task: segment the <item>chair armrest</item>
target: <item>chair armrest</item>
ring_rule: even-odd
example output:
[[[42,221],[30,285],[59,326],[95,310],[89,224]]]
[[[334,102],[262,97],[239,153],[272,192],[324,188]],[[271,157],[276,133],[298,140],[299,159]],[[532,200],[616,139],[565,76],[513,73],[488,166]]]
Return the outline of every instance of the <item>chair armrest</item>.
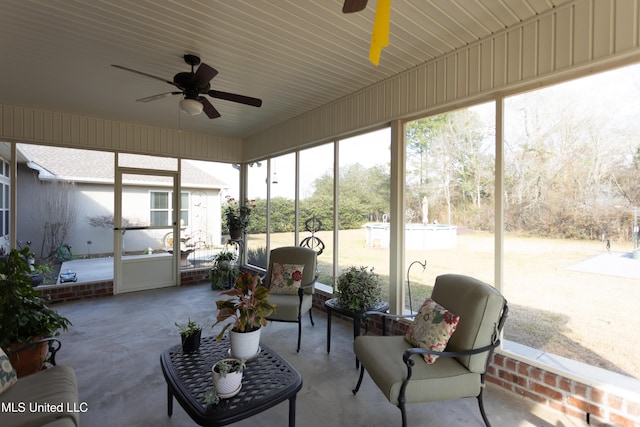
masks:
[[[474,355],[494,350],[496,348],[501,344],[499,338],[495,343],[482,347],[475,349],[458,352],[446,352],[448,351],[441,352],[427,349],[419,348],[413,348],[405,350],[403,357],[404,362],[409,366],[414,366],[415,362],[411,357],[418,354],[429,354],[436,355],[442,357],[461,357]]]
[[[307,289],[313,288],[318,278],[318,276],[316,275],[311,282],[299,287],[298,290],[298,294],[302,300],[302,298]]]
[[[362,320],[366,320],[367,317],[376,316],[381,316],[385,318],[396,318],[394,319],[403,318],[413,318],[416,316],[414,315],[399,315],[388,313],[376,311],[365,311],[360,315],[362,319]]]

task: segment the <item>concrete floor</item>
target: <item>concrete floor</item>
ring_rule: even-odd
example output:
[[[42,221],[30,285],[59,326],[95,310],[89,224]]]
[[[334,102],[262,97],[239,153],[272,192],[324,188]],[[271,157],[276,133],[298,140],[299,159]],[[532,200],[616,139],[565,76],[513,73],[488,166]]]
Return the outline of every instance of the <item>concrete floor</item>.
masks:
[[[203,336],[214,335],[215,301],[218,294],[205,284],[140,292],[99,299],[60,304],[52,306],[73,322],[71,329],[61,334],[62,348],[57,357],[58,363],[74,366],[78,380],[80,399],[87,404],[88,411],[80,417],[82,426],[188,426],[195,425],[176,402],[172,418],[167,417],[166,386],[160,367],[159,356],[162,351],[180,341],[174,322],[186,322],[189,318],[204,324]],[[310,427],[400,426],[400,411],[386,399],[367,375],[357,396],[350,393],[358,378],[352,350],[352,325],[345,321],[333,319],[331,354],[326,353],[326,312],[314,310],[315,328],[310,325],[308,317],[304,319],[301,352],[296,354],[296,324],[270,323],[263,332],[262,341],[289,361],[303,375],[303,387],[297,397],[297,426]],[[492,384],[488,384],[485,396],[485,407],[494,427],[555,426],[586,426],[582,422],[545,407],[527,401]],[[483,426],[476,399],[472,399],[408,406],[408,426]],[[235,425],[241,426],[285,426],[288,421],[288,403],[284,403]]]

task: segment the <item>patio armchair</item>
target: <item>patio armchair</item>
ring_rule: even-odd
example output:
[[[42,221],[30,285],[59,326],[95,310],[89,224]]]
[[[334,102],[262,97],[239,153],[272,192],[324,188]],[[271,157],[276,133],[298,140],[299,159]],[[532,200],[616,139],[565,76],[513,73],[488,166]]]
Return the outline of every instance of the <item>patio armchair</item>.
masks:
[[[312,301],[317,275],[316,267],[317,261],[317,255],[315,251],[309,248],[294,246],[275,248],[270,253],[268,267],[262,284],[270,289],[268,300],[276,306],[273,314],[266,319],[271,321],[292,322],[298,323],[298,331],[297,352],[300,352],[302,328],[302,316],[308,311],[312,327],[314,323],[312,313]]]
[[[507,303],[503,296],[493,287],[476,279],[462,275],[448,274],[437,276],[431,298],[437,305],[458,316],[457,323],[443,351],[430,350],[428,345],[416,348],[403,336],[358,336],[354,343],[355,354],[361,365],[360,375],[356,387],[353,391],[354,395],[359,391],[365,369],[388,400],[399,407],[402,417],[402,427],[406,426],[405,404],[441,401],[476,396],[482,417],[487,427],[490,423],[485,412],[482,398],[486,372],[494,351],[500,344],[500,336],[508,311]],[[409,317],[376,312],[363,313],[365,323],[373,316],[382,316],[383,334],[385,318]],[[426,315],[422,308],[416,318]],[[424,360],[436,356],[435,362]]]

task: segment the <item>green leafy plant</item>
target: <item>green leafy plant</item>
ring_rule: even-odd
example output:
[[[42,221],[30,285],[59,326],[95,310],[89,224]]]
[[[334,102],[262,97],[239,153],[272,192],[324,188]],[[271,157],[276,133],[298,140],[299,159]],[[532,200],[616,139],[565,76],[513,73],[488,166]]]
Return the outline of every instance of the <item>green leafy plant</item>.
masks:
[[[224,211],[225,222],[228,230],[235,229],[240,229],[244,230],[248,227],[252,209],[255,208],[255,201],[251,200],[246,200],[244,205],[238,205],[238,202],[234,198],[228,197],[227,200],[227,206]]]
[[[370,268],[364,266],[358,267],[352,266],[347,268],[339,275],[337,283],[337,297],[340,304],[355,312],[363,311],[376,305],[381,301],[381,289],[378,275],[374,272],[372,267]]]
[[[197,322],[193,321],[189,318],[187,323],[185,324],[178,324],[176,321],[175,325],[178,329],[181,335],[188,336],[198,334],[196,333],[201,332],[202,328]]]
[[[13,249],[6,257],[0,258],[0,324],[1,328],[0,341],[0,347],[5,348],[14,343],[27,343],[33,341],[36,337],[43,338],[58,336],[60,328],[66,331],[71,324],[70,320],[62,316],[47,306],[46,301],[37,290],[33,288],[30,274],[32,272],[28,260],[33,255],[27,247],[20,250]]]
[[[215,260],[217,262],[223,261],[227,261],[231,262],[236,260],[236,255],[233,251],[223,250],[217,254]]]
[[[238,359],[224,359],[215,363],[214,370],[219,373],[222,377],[226,377],[227,374],[235,372],[240,372],[244,370],[245,365],[243,361]]]
[[[237,332],[250,332],[259,328],[267,325],[267,317],[273,313],[275,306],[267,300],[268,296],[268,289],[261,284],[261,280],[259,276],[246,272],[240,274],[236,281],[234,288],[220,293],[232,297],[231,299],[216,301],[218,312],[214,326],[230,318],[234,318],[235,322],[226,324],[217,337],[218,340],[222,339],[223,334],[229,327],[233,326],[233,330]]]

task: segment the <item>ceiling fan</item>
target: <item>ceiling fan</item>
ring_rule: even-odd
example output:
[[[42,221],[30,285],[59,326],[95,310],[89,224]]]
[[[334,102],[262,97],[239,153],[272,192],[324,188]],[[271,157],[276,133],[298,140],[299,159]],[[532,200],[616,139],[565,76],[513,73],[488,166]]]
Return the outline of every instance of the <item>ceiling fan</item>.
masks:
[[[376,11],[372,33],[369,56],[370,61],[377,66],[379,63],[382,48],[388,46],[389,42],[390,3],[390,0],[377,0]],[[352,13],[361,11],[366,8],[368,0],[344,0],[342,11],[344,13]]]
[[[190,115],[197,115],[203,112],[211,119],[222,116],[204,95],[219,99],[230,101],[252,106],[259,107],[263,104],[261,99],[225,92],[215,90],[211,89],[210,82],[219,72],[207,64],[201,62],[200,57],[186,53],[183,58],[186,63],[191,66],[191,72],[179,72],[174,76],[172,81],[143,72],[119,65],[112,64],[113,67],[128,71],[165,82],[180,90],[168,92],[135,100],[138,102],[150,102],[171,95],[184,95],[184,97],[180,102],[180,109]],[[193,71],[197,65],[197,70]]]

